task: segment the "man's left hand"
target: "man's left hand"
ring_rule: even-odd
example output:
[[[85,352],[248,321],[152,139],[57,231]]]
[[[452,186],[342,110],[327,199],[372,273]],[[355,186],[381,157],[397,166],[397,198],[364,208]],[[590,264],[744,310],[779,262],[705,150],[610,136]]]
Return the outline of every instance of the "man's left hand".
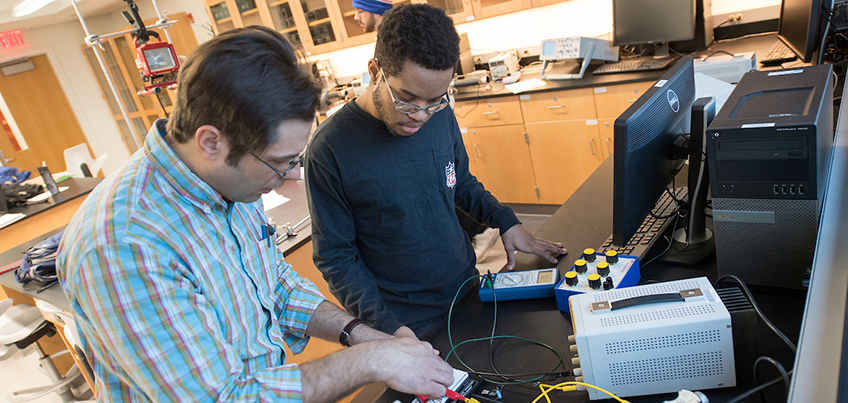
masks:
[[[554,264],[558,263],[557,256],[566,254],[567,250],[562,248],[562,244],[553,242],[533,236],[524,226],[519,224],[512,227],[502,234],[502,240],[507,253],[508,265],[508,270],[513,270],[515,265],[515,257],[514,252],[517,251],[534,254],[544,258]]]

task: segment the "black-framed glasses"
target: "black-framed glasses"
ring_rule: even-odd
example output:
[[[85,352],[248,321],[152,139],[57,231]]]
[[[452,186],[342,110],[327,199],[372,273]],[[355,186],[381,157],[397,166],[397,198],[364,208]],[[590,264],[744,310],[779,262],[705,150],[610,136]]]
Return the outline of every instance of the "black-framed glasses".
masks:
[[[253,156],[259,161],[271,169],[277,174],[279,175],[280,179],[284,179],[285,176],[296,167],[301,166],[303,159],[305,153],[301,153],[296,159],[289,160],[287,163],[288,167],[284,172],[279,171],[279,170],[269,163],[262,159],[252,152],[248,152]]]
[[[421,110],[425,111],[428,115],[431,115],[446,108],[448,106],[449,102],[447,98],[448,93],[446,92],[441,96],[441,100],[439,104],[429,106],[425,108],[422,108],[417,105],[398,100],[396,99],[384,73],[380,67],[380,73],[387,87],[395,109],[400,112],[408,115],[416,113]]]

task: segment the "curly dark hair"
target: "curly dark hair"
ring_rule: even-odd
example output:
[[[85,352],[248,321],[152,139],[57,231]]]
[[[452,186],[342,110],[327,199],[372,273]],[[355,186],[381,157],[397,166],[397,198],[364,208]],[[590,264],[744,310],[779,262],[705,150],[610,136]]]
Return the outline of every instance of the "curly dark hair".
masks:
[[[378,60],[380,66],[387,76],[397,76],[407,59],[429,70],[446,70],[455,68],[459,58],[459,38],[452,20],[442,10],[426,4],[401,4],[386,12],[379,26],[374,58]]]
[[[288,119],[314,120],[321,88],[306,66],[300,63],[297,54],[289,43],[276,31],[258,25],[226,32],[202,44],[193,50],[181,67],[178,78],[177,99],[167,125],[167,132],[179,143],[190,142],[199,126],[210,125],[216,127],[229,139],[230,147],[226,162],[234,167],[247,152],[261,152],[276,139],[278,125]]]

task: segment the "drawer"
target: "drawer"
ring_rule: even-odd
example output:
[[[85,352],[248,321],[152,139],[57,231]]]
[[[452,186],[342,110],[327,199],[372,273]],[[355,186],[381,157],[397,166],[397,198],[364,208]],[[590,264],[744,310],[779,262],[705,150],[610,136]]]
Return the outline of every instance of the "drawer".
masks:
[[[523,123],[520,104],[516,96],[488,99],[481,99],[478,101],[466,101],[456,102],[454,110],[459,126],[463,128],[474,127],[499,126],[509,124],[519,124]]]
[[[616,118],[620,115],[642,95],[647,91],[654,82],[644,82],[609,86],[597,87],[593,88],[594,94],[594,101],[598,118]]]
[[[582,89],[564,90],[520,95],[520,100],[525,123],[595,119],[595,107],[592,89],[586,88]]]

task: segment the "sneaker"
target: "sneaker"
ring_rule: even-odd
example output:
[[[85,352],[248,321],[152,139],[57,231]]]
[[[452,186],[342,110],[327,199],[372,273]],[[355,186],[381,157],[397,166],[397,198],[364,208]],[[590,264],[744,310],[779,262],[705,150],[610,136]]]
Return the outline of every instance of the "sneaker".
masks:
[[[483,260],[489,251],[496,242],[499,237],[499,230],[495,228],[488,228],[483,232],[474,236],[472,243],[474,247],[475,254],[478,262]]]

